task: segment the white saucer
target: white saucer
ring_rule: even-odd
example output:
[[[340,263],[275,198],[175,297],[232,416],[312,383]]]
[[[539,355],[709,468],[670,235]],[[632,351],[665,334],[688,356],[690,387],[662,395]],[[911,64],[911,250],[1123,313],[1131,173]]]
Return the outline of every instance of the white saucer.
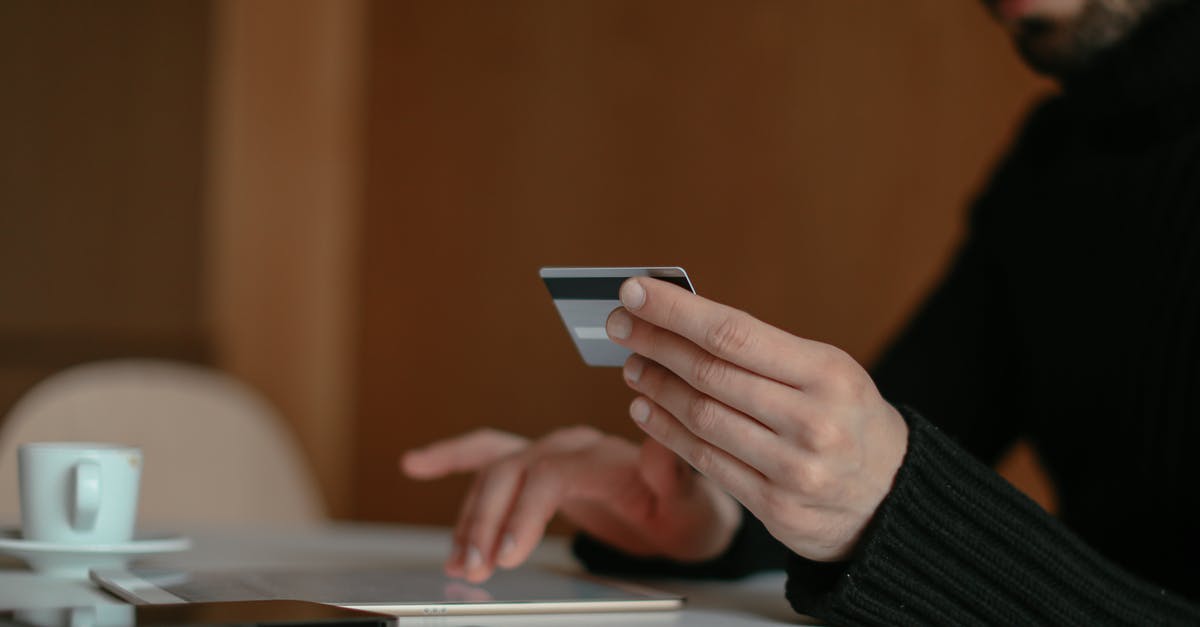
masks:
[[[187,537],[162,534],[137,534],[133,541],[110,544],[87,544],[81,545],[27,540],[22,538],[19,529],[0,529],[0,553],[16,557],[26,562],[33,570],[45,575],[64,578],[86,579],[91,568],[122,568],[135,558],[164,553],[184,551],[191,547],[191,540]]]

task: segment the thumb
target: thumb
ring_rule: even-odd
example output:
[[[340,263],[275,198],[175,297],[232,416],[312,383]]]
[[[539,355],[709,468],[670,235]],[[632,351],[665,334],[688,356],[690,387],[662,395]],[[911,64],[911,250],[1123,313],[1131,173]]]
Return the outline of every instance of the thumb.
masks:
[[[671,450],[652,438],[646,438],[641,446],[639,460],[639,472],[643,480],[653,493],[660,498],[667,498],[675,496],[680,492],[684,482],[689,476],[682,461]]]

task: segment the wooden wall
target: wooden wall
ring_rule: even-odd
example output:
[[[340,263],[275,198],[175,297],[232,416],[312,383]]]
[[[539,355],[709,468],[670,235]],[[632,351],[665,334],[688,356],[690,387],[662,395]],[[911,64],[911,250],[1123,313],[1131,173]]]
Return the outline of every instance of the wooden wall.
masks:
[[[357,229],[361,206],[363,68],[365,64],[365,2],[358,0],[221,0],[213,4],[214,20],[210,147],[207,154],[207,236],[205,240],[205,310],[216,364],[265,393],[291,423],[312,466],[333,517],[351,516],[348,483],[353,460],[349,459],[353,416],[353,358],[357,305]]]
[[[352,426],[351,375],[356,275],[355,224],[360,211],[361,111],[365,1],[285,0],[171,2],[128,0],[94,3],[63,0],[15,0],[0,3],[0,76],[6,77],[0,102],[0,382],[0,415],[33,384],[61,369],[80,362],[124,356],[158,356],[212,364],[252,384],[279,407],[299,437],[334,516],[348,516],[348,450]]]
[[[357,517],[448,523],[466,482],[409,483],[396,474],[396,455],[406,448],[486,424],[530,435],[561,425],[585,423],[633,435],[625,411],[630,396],[615,370],[583,367],[535,274],[541,264],[684,265],[702,294],[738,306],[800,335],[835,343],[868,362],[937,276],[961,230],[963,208],[1041,84],[1021,66],[1001,33],[975,3],[936,0],[811,2],[579,1],[452,2],[379,0],[370,4],[367,171],[363,232],[354,482]]]
[[[209,352],[201,309],[204,187],[210,23],[208,3],[121,0],[99,3],[52,0],[13,0],[0,3],[0,224],[0,416],[33,383],[65,366],[100,358],[141,355],[204,360]]]

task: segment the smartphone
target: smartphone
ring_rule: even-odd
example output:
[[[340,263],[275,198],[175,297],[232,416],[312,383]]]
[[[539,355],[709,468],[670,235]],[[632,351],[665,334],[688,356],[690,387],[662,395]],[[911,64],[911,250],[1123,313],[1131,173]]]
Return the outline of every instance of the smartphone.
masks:
[[[394,627],[397,618],[388,615],[304,601],[280,600],[259,601],[210,602],[156,605],[116,605],[0,611],[0,626],[27,627],[69,627],[83,624],[101,627],[163,627],[244,625],[277,627],[307,625],[321,626]]]

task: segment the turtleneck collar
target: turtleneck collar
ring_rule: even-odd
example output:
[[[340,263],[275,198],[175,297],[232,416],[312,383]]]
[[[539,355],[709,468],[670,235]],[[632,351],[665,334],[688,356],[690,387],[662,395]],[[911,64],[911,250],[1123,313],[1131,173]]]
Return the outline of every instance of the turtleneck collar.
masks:
[[[1125,41],[1100,55],[1089,69],[1062,81],[1065,103],[1076,113],[1087,119],[1106,122],[1129,121],[1146,131],[1171,128],[1190,120],[1200,120],[1200,0],[1184,0],[1177,4],[1165,7],[1148,17]]]

